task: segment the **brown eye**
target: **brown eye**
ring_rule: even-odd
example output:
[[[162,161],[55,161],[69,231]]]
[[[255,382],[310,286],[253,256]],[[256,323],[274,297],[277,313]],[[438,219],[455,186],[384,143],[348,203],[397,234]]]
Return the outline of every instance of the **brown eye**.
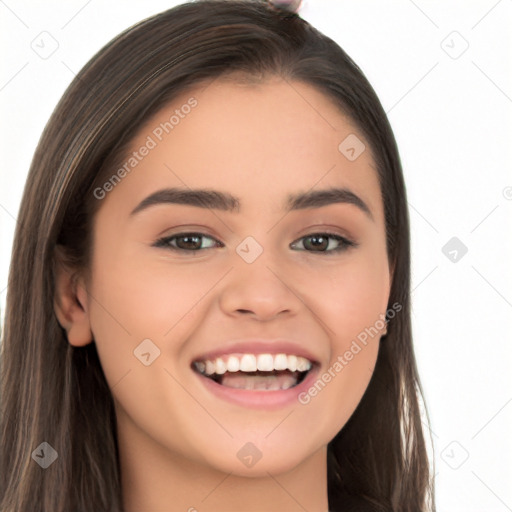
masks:
[[[157,240],[154,245],[156,247],[167,248],[172,250],[197,252],[202,249],[208,249],[217,246],[219,246],[220,242],[207,235],[200,233],[180,233]],[[202,242],[205,238],[214,241],[209,247],[202,247]]]
[[[333,253],[338,253],[346,250],[350,247],[356,247],[356,243],[344,237],[330,233],[317,233],[308,235],[298,240],[302,242],[303,247],[309,252],[326,253],[330,254]],[[292,247],[296,245],[299,242],[293,242]],[[334,239],[334,243],[330,241]]]

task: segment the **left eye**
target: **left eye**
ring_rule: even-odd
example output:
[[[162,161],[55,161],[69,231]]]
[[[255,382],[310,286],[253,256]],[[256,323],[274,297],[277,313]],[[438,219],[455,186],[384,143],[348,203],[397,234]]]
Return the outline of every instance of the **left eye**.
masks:
[[[314,233],[316,234],[306,235],[298,240],[302,242],[303,246],[308,246],[314,249],[308,252],[326,253],[336,253],[347,250],[350,247],[356,247],[356,243],[346,238],[336,234],[330,233]],[[333,243],[329,242],[334,239]],[[297,243],[295,241],[292,246]]]
[[[189,252],[197,252],[202,249],[208,249],[224,246],[221,242],[211,237],[201,233],[180,233],[172,236],[162,238],[156,241],[154,245],[156,247],[165,248],[176,251]],[[326,253],[336,253],[346,250],[351,247],[357,247],[356,243],[346,238],[336,234],[330,233],[315,233],[302,237],[289,246],[295,249],[300,241],[307,252]],[[203,247],[201,241],[207,239],[211,241],[208,247]]]

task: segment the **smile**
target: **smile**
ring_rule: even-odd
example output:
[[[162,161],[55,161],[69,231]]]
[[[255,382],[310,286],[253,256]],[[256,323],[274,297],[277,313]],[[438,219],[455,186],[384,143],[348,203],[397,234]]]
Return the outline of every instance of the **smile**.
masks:
[[[202,360],[194,362],[195,369],[205,376],[224,386],[238,389],[271,391],[291,388],[301,382],[312,366],[312,362],[305,358],[299,356],[283,354],[258,354],[233,354],[211,360]]]

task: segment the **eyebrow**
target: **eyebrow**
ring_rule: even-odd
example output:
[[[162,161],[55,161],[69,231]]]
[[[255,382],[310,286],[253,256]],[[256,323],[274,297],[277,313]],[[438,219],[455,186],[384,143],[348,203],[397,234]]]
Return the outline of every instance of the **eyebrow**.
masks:
[[[240,200],[229,193],[208,189],[165,188],[151,194],[140,202],[131,212],[131,216],[154,205],[167,204],[178,204],[201,208],[219,210],[233,213],[240,211]],[[289,195],[284,207],[289,210],[299,210],[324,207],[328,205],[341,203],[354,205],[367,215],[373,222],[374,218],[369,207],[358,195],[346,188],[330,188],[330,189],[302,192]]]

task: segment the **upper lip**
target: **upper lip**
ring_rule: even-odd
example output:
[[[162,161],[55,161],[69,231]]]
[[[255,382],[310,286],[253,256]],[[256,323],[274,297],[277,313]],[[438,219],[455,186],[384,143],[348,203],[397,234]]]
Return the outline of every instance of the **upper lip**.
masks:
[[[193,362],[208,360],[213,360],[224,355],[237,353],[258,354],[283,354],[300,356],[309,360],[313,363],[319,364],[317,358],[306,348],[300,344],[289,340],[281,339],[271,340],[255,339],[249,340],[234,340],[223,344],[222,348],[214,349],[193,358]]]

